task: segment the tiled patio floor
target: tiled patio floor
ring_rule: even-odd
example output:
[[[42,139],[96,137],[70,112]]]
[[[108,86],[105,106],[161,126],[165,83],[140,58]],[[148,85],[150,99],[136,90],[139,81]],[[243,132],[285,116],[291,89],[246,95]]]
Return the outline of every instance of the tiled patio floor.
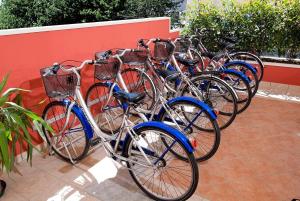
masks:
[[[253,101],[249,109],[240,115],[231,126],[222,132],[222,138],[220,147],[216,155],[207,162],[199,164],[200,180],[196,194],[189,200],[236,201],[252,201],[256,200],[289,201],[293,198],[300,198],[300,103],[283,100],[257,97]],[[2,199],[6,201],[45,200],[99,200],[104,201],[149,200],[137,187],[125,169],[117,170],[109,159],[105,158],[102,150],[98,149],[78,165],[72,166],[55,157],[48,157],[44,159],[40,156],[35,156],[32,168],[23,162],[18,166],[23,175],[10,174],[10,178],[4,177],[8,184],[7,192]],[[268,84],[262,84],[260,93],[264,95],[268,89]],[[300,91],[292,90],[300,96]]]

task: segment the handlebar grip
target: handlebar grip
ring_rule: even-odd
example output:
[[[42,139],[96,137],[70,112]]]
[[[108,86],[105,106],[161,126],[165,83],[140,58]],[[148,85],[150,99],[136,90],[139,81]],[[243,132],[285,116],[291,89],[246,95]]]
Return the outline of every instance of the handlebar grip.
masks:
[[[86,63],[88,64],[94,64],[95,62],[96,61],[92,60],[88,62]]]
[[[140,39],[138,42],[140,45],[146,48],[148,48],[148,45],[146,45],[143,39]]]
[[[52,68],[53,69],[51,69],[53,74],[57,74],[58,70],[60,69],[60,65],[58,64],[54,64]]]
[[[162,39],[158,38],[153,42],[170,42],[170,40],[168,39]]]

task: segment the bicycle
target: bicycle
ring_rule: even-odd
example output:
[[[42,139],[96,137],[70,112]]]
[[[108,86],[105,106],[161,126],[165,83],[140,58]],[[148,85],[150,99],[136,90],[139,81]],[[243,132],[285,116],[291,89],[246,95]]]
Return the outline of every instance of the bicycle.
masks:
[[[122,132],[112,135],[105,134],[99,128],[87,106],[82,96],[80,88],[81,78],[79,72],[87,63],[92,65],[99,63],[92,60],[86,60],[78,67],[73,66],[69,68],[60,64],[56,64],[48,68],[42,69],[41,72],[47,95],[61,100],[52,102],[47,106],[43,116],[50,126],[54,126],[64,118],[62,122],[62,128],[54,129],[54,133],[45,132],[47,140],[54,152],[66,160],[72,162],[78,161],[84,157],[88,149],[90,141],[94,135],[98,136],[108,156],[115,160],[118,160],[128,169],[131,176],[139,188],[147,195],[151,198],[157,200],[187,200],[194,192],[198,183],[198,168],[193,153],[193,148],[189,140],[180,132],[174,128],[160,122],[146,122],[135,125],[128,119],[128,112],[131,106],[137,104],[144,98],[139,94],[131,93],[127,93],[121,90],[116,90],[114,95],[122,104],[125,114],[123,119],[122,130],[128,132],[122,141]],[[70,141],[71,137],[73,131],[82,133],[85,140],[84,148],[77,150],[74,149],[73,143],[79,142],[77,138],[75,141]],[[186,160],[178,159],[170,150],[172,149],[184,156]],[[53,106],[57,106],[63,109],[59,114],[51,114],[54,110]],[[114,76],[113,69],[110,69],[110,75],[107,70],[103,75],[107,79],[109,75]],[[62,141],[63,145],[59,147],[55,146]],[[70,155],[81,150],[81,154]],[[57,74],[61,68],[64,74]],[[165,190],[172,187],[172,193]],[[179,173],[180,176],[174,176]]]
[[[132,108],[130,114],[134,117],[138,117],[137,121],[141,120],[146,121],[158,121],[166,123],[176,128],[190,138],[193,138],[193,142],[198,145],[194,147],[195,151],[194,154],[197,161],[205,161],[212,157],[216,152],[220,143],[220,131],[216,120],[216,116],[209,106],[197,100],[190,97],[178,97],[167,101],[164,97],[163,93],[160,87],[156,87],[155,93],[155,102],[150,111],[141,107],[140,104]],[[147,82],[152,83],[152,82],[148,75],[140,68],[133,68],[132,65],[141,67],[141,65],[145,65],[148,57],[141,57],[141,55],[146,55],[144,51],[132,49],[119,50],[113,53],[112,50],[96,54],[97,55],[104,55],[108,58],[120,51],[122,64],[128,64],[132,66],[120,72],[116,72],[116,79],[108,81],[99,76],[97,72],[100,69],[95,69],[95,76],[98,80],[98,82],[92,85],[88,91],[85,100],[91,111],[94,111],[94,117],[98,119],[108,119],[98,127],[104,132],[113,130],[112,134],[116,132],[120,132],[121,125],[119,123],[116,127],[117,118],[122,118],[122,114],[115,112],[121,110],[122,105],[115,100],[114,100],[112,95],[106,96],[104,94],[113,94],[110,92],[119,88],[117,83],[119,82],[124,90],[128,91],[128,85],[135,85],[135,82],[144,83],[146,82],[140,79],[140,78],[149,80]],[[198,128],[202,125],[212,130],[207,133]],[[136,89],[131,87],[130,92],[137,92]],[[147,87],[143,86],[144,92],[144,94],[147,93]],[[185,158],[174,152],[174,154],[183,159]],[[160,86],[164,87],[165,83],[160,82]],[[126,76],[127,80],[122,79]],[[166,79],[173,79],[170,77]],[[132,74],[136,75],[135,78]],[[136,79],[128,79],[129,78],[134,78]]]
[[[209,66],[206,67],[205,71],[199,68],[198,64],[199,64],[202,58],[198,59],[188,59],[190,58],[194,58],[190,48],[191,46],[191,42],[189,38],[179,38],[175,39],[176,53],[173,60],[173,63],[178,66],[177,62],[181,64],[179,68],[184,70],[188,75],[188,76],[192,78],[199,75],[206,74],[213,74],[219,77],[224,80],[234,89],[238,96],[238,108],[237,112],[238,114],[242,112],[247,109],[250,104],[252,98],[256,92],[258,88],[258,80],[253,68],[249,64],[239,61],[233,61],[223,64],[223,66],[221,62],[217,61],[212,62]],[[251,73],[249,76],[249,71]],[[253,77],[253,79],[249,78]]]
[[[192,47],[191,51],[195,53],[195,56],[201,55],[200,63],[199,63],[202,68],[204,68],[205,67],[202,56],[203,57],[209,58],[210,61],[219,61],[223,58],[223,64],[232,61],[243,61],[243,62],[251,64],[254,68],[256,72],[258,79],[259,83],[263,78],[264,72],[264,65],[261,59],[256,55],[252,53],[243,51],[234,51],[234,45],[237,41],[235,39],[227,37],[221,37],[221,42],[220,40],[219,45],[223,50],[224,51],[218,54],[208,51],[207,49],[202,42],[202,38],[205,36],[205,32],[209,32],[209,30],[205,29],[201,29],[203,30],[196,30],[194,36],[193,34],[190,38],[192,42]]]
[[[237,95],[231,87],[225,82],[211,73],[209,74],[203,74],[191,79],[177,66],[179,65],[172,66],[169,61],[175,61],[177,65],[174,55],[175,44],[169,40],[152,38],[152,39],[147,40],[147,44],[145,43],[146,39],[141,39],[138,43],[139,46],[146,49],[150,52],[149,44],[154,43],[154,52],[153,56],[149,56],[146,69],[145,70],[151,74],[154,79],[162,79],[173,74],[179,73],[179,76],[171,82],[167,90],[169,91],[170,97],[183,96],[187,96],[194,97],[207,104],[214,109],[214,110],[218,115],[218,124],[221,130],[227,127],[233,122],[237,112]],[[150,69],[154,69],[153,73]],[[209,129],[202,129],[207,131]]]

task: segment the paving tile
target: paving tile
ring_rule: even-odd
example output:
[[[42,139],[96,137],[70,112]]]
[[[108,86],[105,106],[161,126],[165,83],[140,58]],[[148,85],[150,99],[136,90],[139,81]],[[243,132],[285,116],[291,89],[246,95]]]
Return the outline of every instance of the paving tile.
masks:
[[[200,175],[198,188],[189,201],[205,201],[210,200],[215,201],[246,200],[273,200],[277,201],[290,200],[294,198],[300,198],[300,111],[300,104],[281,100],[255,97],[247,111],[239,115],[231,126],[222,131],[221,143],[216,155],[209,160],[199,164]],[[129,175],[128,170],[121,167],[112,160],[106,157],[103,148],[98,148],[76,165],[69,164],[54,156],[43,158],[38,155],[34,155],[33,168],[24,162],[17,165],[23,176],[14,173],[2,176],[7,182],[8,188],[3,200],[23,201],[48,200],[86,200],[91,201],[150,200],[137,186]],[[268,82],[259,87],[268,90]],[[289,89],[287,93],[291,95],[293,91]],[[286,89],[282,86],[282,92]],[[281,86],[270,84],[270,86]],[[294,93],[298,93],[296,88]]]

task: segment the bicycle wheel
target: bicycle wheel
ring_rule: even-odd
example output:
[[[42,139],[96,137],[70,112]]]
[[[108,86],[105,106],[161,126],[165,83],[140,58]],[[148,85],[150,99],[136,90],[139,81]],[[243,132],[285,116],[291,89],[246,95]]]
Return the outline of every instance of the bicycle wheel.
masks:
[[[117,99],[113,96],[112,96],[110,100],[108,100],[110,91],[110,87],[109,87],[104,83],[95,83],[89,88],[85,98],[85,101],[87,105],[90,110],[95,121],[99,127],[101,131],[107,134],[114,134],[118,132],[119,132],[122,122],[124,116],[124,112],[121,105]]]
[[[142,70],[135,68],[127,68],[122,71],[121,74],[123,78],[127,88],[129,92],[141,92],[146,94],[146,96],[143,100],[143,103],[139,105],[141,106],[140,107],[146,110],[152,110],[154,105],[156,101],[156,89],[154,84],[151,78]]]
[[[247,65],[240,63],[233,63],[229,62],[226,64],[226,68],[229,69],[234,69],[238,71],[243,73],[249,80],[249,84],[251,89],[251,91],[252,96],[253,98],[257,91],[259,86],[259,81],[256,73],[251,70]]]
[[[225,62],[229,62],[231,60],[238,60],[246,62],[252,65],[257,71],[257,75],[259,82],[263,79],[264,73],[264,65],[262,61],[259,57],[254,54],[247,52],[234,52],[230,54],[230,59],[229,59]]]
[[[155,200],[187,200],[195,191],[197,186],[199,177],[198,168],[193,154],[188,152],[185,146],[177,139],[163,129],[155,127],[147,126],[135,130],[136,135],[139,136],[139,140],[135,141],[130,138],[125,145],[125,156],[132,162],[126,162],[131,176],[141,190],[147,194],[151,198]],[[168,144],[172,144],[172,149],[184,156],[188,160],[180,160],[170,152],[168,147],[163,143],[162,139],[166,140]],[[137,147],[137,143],[142,146],[143,150],[147,150],[147,154],[146,154],[152,165],[148,165],[145,158]]]
[[[90,145],[90,141],[85,133],[83,124],[77,114],[72,110],[71,110],[68,122],[66,124],[67,118],[67,111],[68,109],[64,103],[60,101],[53,101],[47,105],[43,112],[42,118],[49,124],[49,126],[53,129],[53,133],[48,131],[43,127],[46,139],[48,143],[51,147],[54,152],[66,161],[71,162],[71,158],[75,162],[81,160],[87,153],[89,149]]]
[[[192,138],[196,141],[197,148],[195,148],[194,155],[197,161],[201,162],[207,160],[213,156],[216,152],[219,146],[220,142],[220,130],[216,120],[213,119],[206,110],[205,110],[198,104],[194,103],[190,101],[180,100],[182,101],[176,101],[168,104],[171,110],[169,115],[164,109],[164,113],[160,117],[159,121],[160,121],[176,128],[177,128],[176,124],[181,127],[181,132],[185,134],[189,139]],[[176,122],[174,122],[170,116],[171,113]],[[210,131],[203,131],[203,129],[200,130],[199,127]],[[177,154],[178,157],[183,157],[174,152],[175,156]]]
[[[234,120],[236,116],[238,110],[237,99],[236,95],[232,88],[225,82],[219,78],[211,75],[201,75],[191,79],[192,85],[196,87],[197,91],[193,90],[190,86],[186,84],[183,88],[181,94],[183,96],[190,96],[195,97],[199,96],[201,101],[202,101],[211,107],[218,115],[217,121],[221,130],[229,126]],[[197,128],[204,131],[211,131],[211,129],[199,127]]]
[[[225,71],[220,74],[220,78],[221,78],[229,84],[235,91],[238,97],[237,104],[238,102],[238,107],[237,112],[238,114],[246,110],[250,104],[252,99],[252,94],[250,86],[248,82],[245,78],[241,77],[240,72],[235,72],[231,71],[229,72]]]

